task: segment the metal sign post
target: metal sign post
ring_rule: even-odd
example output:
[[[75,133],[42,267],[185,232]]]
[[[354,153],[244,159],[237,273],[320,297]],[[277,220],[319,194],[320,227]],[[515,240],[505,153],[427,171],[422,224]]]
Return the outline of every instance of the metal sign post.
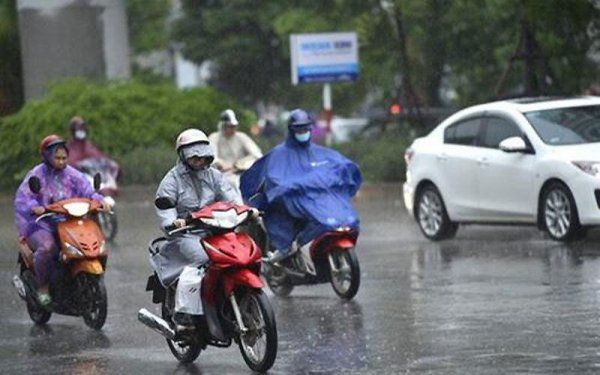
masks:
[[[331,141],[331,128],[332,108],[331,83],[325,83],[323,87],[323,109],[325,113],[326,127],[326,145],[330,147]]]

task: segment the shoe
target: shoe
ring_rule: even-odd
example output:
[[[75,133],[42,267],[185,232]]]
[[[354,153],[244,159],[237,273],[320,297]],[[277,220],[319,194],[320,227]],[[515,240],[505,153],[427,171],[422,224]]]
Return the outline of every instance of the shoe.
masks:
[[[267,263],[272,264],[280,262],[286,258],[287,258],[288,254],[283,252],[279,250],[276,250],[272,252],[268,252],[266,256],[262,258],[263,261]]]
[[[51,296],[47,293],[42,292],[38,292],[37,299],[40,305],[45,308],[50,306],[48,305],[50,305],[52,301]]]

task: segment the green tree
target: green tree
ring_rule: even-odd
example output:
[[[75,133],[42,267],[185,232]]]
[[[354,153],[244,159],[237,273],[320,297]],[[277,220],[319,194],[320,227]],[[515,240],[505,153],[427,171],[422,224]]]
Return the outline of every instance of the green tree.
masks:
[[[564,1],[560,0],[537,1],[533,0],[487,0],[481,3],[467,0],[456,0],[447,14],[453,25],[449,30],[448,49],[448,65],[451,71],[449,78],[458,95],[459,103],[466,104],[489,100],[498,97],[518,95],[561,94],[568,95],[581,93],[582,89],[598,78],[598,66],[591,61],[588,55],[593,49],[599,35],[593,31],[598,25],[600,15],[598,6],[587,0]]]
[[[127,12],[129,35],[130,42],[132,49],[135,53],[140,53],[163,49],[167,47],[169,39],[168,32],[168,20],[171,10],[171,1],[167,0],[154,0],[150,1],[144,0],[125,0],[125,4]]]
[[[334,98],[340,97],[349,106],[356,104],[368,93],[382,99],[400,97],[411,107],[417,104],[434,106],[441,105],[440,88],[445,84],[456,92],[456,103],[464,105],[508,95],[554,93],[575,94],[598,76],[598,68],[588,56],[598,38],[598,3],[591,0],[424,0],[420,1],[404,0],[333,0],[315,1],[289,0],[250,2],[239,0],[186,0],[184,4],[184,17],[178,22],[176,38],[184,43],[184,54],[194,62],[213,61],[216,67],[215,85],[248,103],[269,99],[285,103],[316,103],[320,95],[318,86],[291,87],[289,83],[289,35],[295,33],[343,30],[357,30],[360,43],[361,77],[351,90],[341,84],[334,93]]]

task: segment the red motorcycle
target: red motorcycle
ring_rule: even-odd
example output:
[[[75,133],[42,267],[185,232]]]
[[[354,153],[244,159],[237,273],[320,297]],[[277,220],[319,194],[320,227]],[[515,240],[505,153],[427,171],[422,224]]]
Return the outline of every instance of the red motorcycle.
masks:
[[[275,295],[284,297],[289,295],[295,286],[317,284],[330,282],[337,295],[344,299],[351,299],[357,294],[360,284],[360,266],[354,250],[359,233],[357,229],[346,227],[340,227],[333,231],[326,232],[312,241],[308,247],[308,255],[294,242],[291,255],[283,261],[271,264],[264,262],[263,273],[268,285]],[[263,226],[259,224],[251,226],[250,232],[264,250],[269,248],[268,237]]]
[[[261,257],[261,250],[247,234],[234,230],[252,219],[252,209],[247,206],[221,202],[217,202],[192,213],[186,220],[186,226],[172,231],[168,234],[189,230],[200,229],[208,231],[209,235],[201,240],[209,259],[201,284],[194,292],[201,301],[203,315],[198,315],[199,319],[194,320],[195,329],[182,332],[176,332],[173,320],[175,309],[176,283],[167,287],[163,286],[155,273],[149,278],[146,290],[153,292],[153,302],[162,304],[162,319],[145,309],[141,309],[138,314],[138,320],[166,337],[168,346],[175,357],[181,362],[187,363],[195,360],[203,349],[210,345],[221,347],[229,347],[234,340],[239,346],[241,353],[247,365],[254,371],[265,372],[274,364],[277,352],[277,333],[275,316],[268,298],[262,289],[264,285],[260,279]],[[165,243],[166,238],[155,239],[149,249],[152,255],[161,250],[160,246]],[[155,205],[160,209],[174,208],[174,204],[168,199],[158,198]]]

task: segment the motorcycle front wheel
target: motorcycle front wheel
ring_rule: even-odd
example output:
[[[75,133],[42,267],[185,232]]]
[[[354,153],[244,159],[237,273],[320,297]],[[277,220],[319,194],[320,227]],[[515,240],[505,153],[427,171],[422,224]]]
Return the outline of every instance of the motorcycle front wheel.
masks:
[[[83,318],[86,325],[91,328],[99,331],[103,326],[106,320],[107,314],[107,294],[103,278],[104,277],[82,273],[78,276],[83,299],[82,302],[84,305]]]
[[[166,339],[169,348],[174,357],[181,363],[190,363],[196,360],[202,350],[202,346],[197,341],[192,339],[185,341],[177,341],[169,339]],[[175,324],[172,324],[172,312],[174,308],[174,300],[171,298],[167,298],[162,304],[162,318],[170,324],[173,329]],[[170,308],[166,305],[170,303]]]
[[[41,325],[47,323],[51,317],[51,313],[38,305],[28,297],[26,302],[27,306],[27,310],[31,320],[37,325]]]
[[[273,310],[268,298],[261,289],[257,291],[249,291],[244,294],[240,302],[240,309],[242,320],[247,330],[246,332],[241,332],[238,341],[241,353],[246,363],[253,371],[260,372],[264,372],[270,369],[274,363],[277,353],[277,331],[275,317]]]
[[[351,299],[357,294],[360,284],[360,269],[357,257],[353,249],[337,249],[330,252],[330,268],[331,284],[337,295],[344,299]]]

